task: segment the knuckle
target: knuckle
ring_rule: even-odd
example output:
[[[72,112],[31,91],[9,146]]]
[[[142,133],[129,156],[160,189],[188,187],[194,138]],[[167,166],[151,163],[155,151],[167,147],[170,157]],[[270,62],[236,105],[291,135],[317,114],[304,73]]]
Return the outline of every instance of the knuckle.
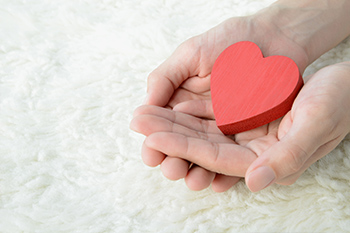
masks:
[[[199,121],[202,128],[202,130],[204,133],[208,133],[209,131],[210,125],[208,120],[203,119],[199,118]]]
[[[210,141],[209,138],[209,136],[205,133],[198,131],[196,131],[194,132],[196,137],[202,140],[206,141]]]
[[[289,148],[286,152],[288,156],[286,157],[288,158],[286,162],[287,169],[289,174],[293,174],[299,172],[302,167],[304,164],[307,157],[307,152],[298,145],[293,145],[293,147],[289,147]]]
[[[209,143],[211,150],[211,156],[212,154],[211,158],[212,158],[211,164],[215,166],[220,160],[219,159],[220,153],[220,149],[218,144],[214,142],[209,142]]]
[[[189,51],[187,50],[193,51],[196,47],[196,40],[195,38],[197,37],[193,37],[191,38],[190,38],[187,40],[181,43],[178,48],[180,50]]]

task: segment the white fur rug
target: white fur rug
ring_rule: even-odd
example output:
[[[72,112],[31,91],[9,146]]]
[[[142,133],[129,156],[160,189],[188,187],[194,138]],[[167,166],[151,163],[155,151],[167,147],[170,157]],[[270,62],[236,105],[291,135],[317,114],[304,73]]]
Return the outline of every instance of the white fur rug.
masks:
[[[140,149],[144,137],[128,130],[134,108],[141,104],[145,95],[147,75],[159,64],[185,39],[205,31],[231,16],[247,15],[269,5],[274,0],[203,0],[199,1],[123,0],[88,0],[84,1],[56,0],[0,0],[0,232],[228,232],[350,232],[350,137],[346,138],[334,151],[315,164],[292,186],[275,185],[258,193],[250,194],[243,181],[225,193],[217,194],[209,189],[198,192],[190,191],[182,180],[175,182],[165,179],[158,168],[148,168],[141,162]],[[350,59],[350,39],[323,56],[306,70],[307,75],[326,65]]]

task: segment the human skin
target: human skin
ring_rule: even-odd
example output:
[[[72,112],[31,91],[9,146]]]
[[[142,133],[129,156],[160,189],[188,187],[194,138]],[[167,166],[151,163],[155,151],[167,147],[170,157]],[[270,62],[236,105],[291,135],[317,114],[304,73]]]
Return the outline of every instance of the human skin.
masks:
[[[247,186],[253,191],[257,191],[248,174],[260,165],[271,168],[274,176],[273,182],[286,185],[294,183],[301,174],[312,164],[335,148],[350,131],[350,61],[323,68],[311,76],[296,99],[290,112],[282,119],[277,120],[269,124],[241,134],[232,139],[223,135],[217,127],[214,120],[205,120],[179,112],[154,106],[143,106],[137,109],[135,120],[132,124],[134,129],[149,136],[145,140],[144,146],[160,153],[160,157],[165,154],[172,158],[181,158],[197,164],[196,169],[203,168],[228,177],[246,177]],[[195,171],[197,175],[201,171],[206,178],[210,175],[201,170]],[[265,186],[270,184],[273,181],[265,182]],[[157,122],[157,127],[154,127],[152,122]]]
[[[349,35],[350,1],[335,0],[331,1],[312,0],[306,1],[285,1],[278,2],[252,16],[236,18],[232,18],[203,34],[187,40],[167,60],[151,73],[148,79],[148,96],[145,104],[155,106],[142,106],[135,111],[130,128],[147,136],[142,148],[142,156],[145,163],[151,166],[161,165],[161,170],[166,177],[174,180],[184,178],[189,188],[195,190],[202,190],[211,184],[214,191],[220,192],[228,189],[242,177],[246,177],[246,182],[251,191],[258,191],[273,183],[293,184],[305,169],[336,146],[349,130],[344,126],[342,133],[336,126],[345,124],[349,118],[346,110],[336,116],[328,114],[335,104],[324,104],[325,108],[312,107],[316,104],[339,101],[334,97],[341,97],[348,102],[346,96],[336,96],[333,90],[337,87],[349,87],[347,81],[337,77],[342,75],[346,77],[348,68],[347,63],[328,68],[317,73],[307,82],[295,102],[291,111],[283,118],[257,129],[226,137],[216,128],[212,111],[210,97],[210,72],[217,56],[228,46],[238,41],[247,40],[257,43],[265,56],[276,55],[288,56],[294,60],[302,74],[306,67],[321,55],[336,45]],[[182,148],[186,139],[202,139],[201,149],[192,153],[181,153],[175,148]],[[330,89],[323,94],[331,100],[316,102],[314,97],[317,93],[317,87],[324,84]],[[219,148],[232,157],[220,156],[227,162],[231,157],[236,160],[229,163],[218,160],[214,163],[212,157],[219,154],[213,148]],[[322,136],[328,136],[330,128],[338,130],[334,139],[318,140]],[[329,116],[333,124],[319,123]],[[320,114],[325,116],[321,119],[314,118]],[[271,151],[279,151],[282,155],[276,155]],[[317,123],[313,124],[315,129],[310,126],[312,120]],[[308,129],[307,134],[301,129]],[[192,124],[184,123],[185,119]],[[217,146],[222,144],[225,149]],[[197,165],[190,166],[191,162]],[[331,69],[333,74],[328,74]]]

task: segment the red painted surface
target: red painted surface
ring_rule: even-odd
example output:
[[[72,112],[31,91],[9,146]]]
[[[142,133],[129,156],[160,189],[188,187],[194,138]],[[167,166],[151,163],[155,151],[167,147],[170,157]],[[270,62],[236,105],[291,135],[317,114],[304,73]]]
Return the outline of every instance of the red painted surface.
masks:
[[[270,56],[264,58],[262,52],[256,44],[248,41],[243,41],[232,45],[223,51],[217,59],[213,67],[211,77],[211,91],[213,107],[217,125],[224,134],[229,135],[249,130],[269,123],[285,115],[291,108],[292,104],[303,84],[303,81],[297,66],[294,61],[287,57],[283,56]]]

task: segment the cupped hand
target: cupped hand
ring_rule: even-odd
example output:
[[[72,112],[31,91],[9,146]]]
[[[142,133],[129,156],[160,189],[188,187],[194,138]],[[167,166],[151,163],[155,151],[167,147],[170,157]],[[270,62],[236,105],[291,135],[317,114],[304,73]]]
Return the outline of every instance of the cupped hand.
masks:
[[[194,190],[200,190],[205,188],[212,184],[213,190],[219,192],[227,190],[231,187],[243,177],[250,164],[254,162],[258,156],[270,146],[278,141],[277,136],[278,125],[281,120],[277,120],[269,124],[241,134],[237,134],[236,138],[224,135],[218,128],[214,120],[200,118],[183,113],[156,106],[142,106],[135,110],[135,116],[131,124],[132,129],[147,136],[142,148],[142,156],[145,163],[150,166],[156,166],[161,164],[161,168],[165,176],[173,180],[184,178],[188,186]],[[193,166],[186,161],[191,161]]]
[[[221,52],[230,45],[240,41],[248,40],[257,44],[262,49],[264,56],[277,55],[284,55],[293,59],[297,64],[302,73],[309,61],[305,51],[296,43],[284,34],[271,22],[257,14],[257,15],[246,17],[232,18],[203,34],[192,38],[181,44],[170,57],[150,74],[148,78],[147,97],[144,104],[164,107],[189,114],[198,117],[203,117],[209,119],[214,119],[212,115],[210,91],[210,76],[212,67],[216,59]],[[237,177],[215,176],[215,174],[181,159],[166,156],[163,152],[161,157],[153,155],[161,153],[144,145],[142,151],[142,155],[146,164],[154,166],[161,164],[162,171],[167,178],[175,180],[186,177],[186,182],[190,189],[197,190],[205,188],[214,178],[213,189],[217,191],[224,191],[230,187],[239,180]],[[157,128],[158,121],[150,122]],[[135,116],[141,115],[140,110],[135,112]],[[185,173],[191,165],[189,174]],[[142,133],[144,130],[137,130]]]
[[[181,158],[192,162],[206,169],[226,176],[245,177],[248,187],[253,191],[259,191],[274,183],[286,185],[293,184],[309,166],[333,150],[350,131],[350,63],[342,63],[324,68],[306,79],[308,80],[297,97],[290,112],[284,117],[269,124],[252,130],[235,135],[234,140],[221,134],[216,127],[214,121],[201,119],[169,110],[146,106],[138,110],[139,114],[134,123],[143,123],[149,127],[149,135],[145,141],[145,146],[155,152],[167,155],[171,158]],[[145,119],[150,117],[159,124],[157,129],[150,124],[151,119]]]
[[[279,141],[265,151],[251,164],[246,173],[246,182],[249,188],[253,191],[258,191],[274,183],[289,185],[294,183],[307,168],[335,148],[350,131],[350,62],[345,62],[324,68],[307,78],[308,80],[296,99],[291,110],[283,119],[280,124],[277,137]]]
[[[269,18],[262,14],[257,14],[246,17],[237,17],[227,20],[208,31],[202,34],[189,39],[182,43],[174,52],[171,56],[153,71],[149,74],[147,85],[147,95],[145,104],[172,108],[179,103],[194,100],[210,99],[210,76],[213,65],[220,53],[229,46],[237,42],[247,40],[256,43],[260,48],[265,56],[278,55],[282,55],[287,56],[294,60],[302,73],[310,62],[307,53],[304,48],[292,39],[285,35]]]

